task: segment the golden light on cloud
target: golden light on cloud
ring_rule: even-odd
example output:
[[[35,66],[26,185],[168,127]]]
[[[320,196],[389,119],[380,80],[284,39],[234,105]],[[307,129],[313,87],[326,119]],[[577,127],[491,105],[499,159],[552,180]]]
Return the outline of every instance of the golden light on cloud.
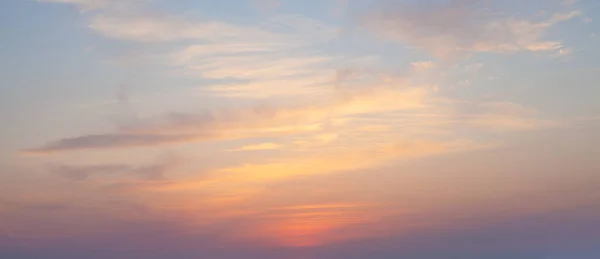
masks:
[[[320,175],[379,166],[383,163],[393,158],[399,159],[430,155],[443,152],[451,152],[454,147],[448,143],[424,142],[415,141],[411,142],[384,145],[372,148],[364,148],[348,146],[343,149],[334,149],[326,153],[319,152],[315,154],[307,154],[301,157],[286,159],[276,162],[260,164],[246,164],[241,166],[221,169],[213,173],[217,178],[227,182],[240,182],[255,183],[286,180],[292,178],[301,176]],[[471,148],[467,146],[459,148]]]
[[[234,149],[228,151],[252,151],[269,150],[273,150],[282,148],[283,147],[279,144],[273,143],[260,143],[262,144],[257,144],[249,145]]]

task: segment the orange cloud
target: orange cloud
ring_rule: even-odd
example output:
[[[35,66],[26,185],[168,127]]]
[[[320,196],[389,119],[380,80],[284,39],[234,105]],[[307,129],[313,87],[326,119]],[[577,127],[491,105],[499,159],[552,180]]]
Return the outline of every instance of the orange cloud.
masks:
[[[228,151],[252,151],[269,150],[273,150],[282,148],[283,147],[279,144],[273,143],[260,143],[262,144],[258,144],[243,146],[242,147],[230,150]]]

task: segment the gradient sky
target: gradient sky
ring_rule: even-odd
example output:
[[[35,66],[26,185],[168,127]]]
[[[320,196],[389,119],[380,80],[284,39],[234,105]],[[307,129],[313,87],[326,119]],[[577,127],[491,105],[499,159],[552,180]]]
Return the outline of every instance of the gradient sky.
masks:
[[[600,259],[600,3],[592,0],[93,0],[1,0],[0,9],[0,259],[238,258],[343,259],[353,258],[476,259]]]

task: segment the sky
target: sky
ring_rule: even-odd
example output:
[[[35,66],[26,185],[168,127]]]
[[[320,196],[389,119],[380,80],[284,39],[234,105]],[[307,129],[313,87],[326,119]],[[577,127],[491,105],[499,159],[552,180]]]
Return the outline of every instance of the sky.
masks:
[[[1,0],[0,9],[0,258],[7,259],[160,259],[164,258],[331,259],[372,258],[445,259],[600,259],[600,83],[600,2],[592,0],[67,0]]]

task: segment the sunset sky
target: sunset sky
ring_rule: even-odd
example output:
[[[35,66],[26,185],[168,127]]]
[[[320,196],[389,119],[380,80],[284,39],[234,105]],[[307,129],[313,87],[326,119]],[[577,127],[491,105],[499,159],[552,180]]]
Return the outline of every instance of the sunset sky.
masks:
[[[5,259],[222,259],[364,259],[600,259],[600,0],[573,0],[0,0],[0,258]]]

